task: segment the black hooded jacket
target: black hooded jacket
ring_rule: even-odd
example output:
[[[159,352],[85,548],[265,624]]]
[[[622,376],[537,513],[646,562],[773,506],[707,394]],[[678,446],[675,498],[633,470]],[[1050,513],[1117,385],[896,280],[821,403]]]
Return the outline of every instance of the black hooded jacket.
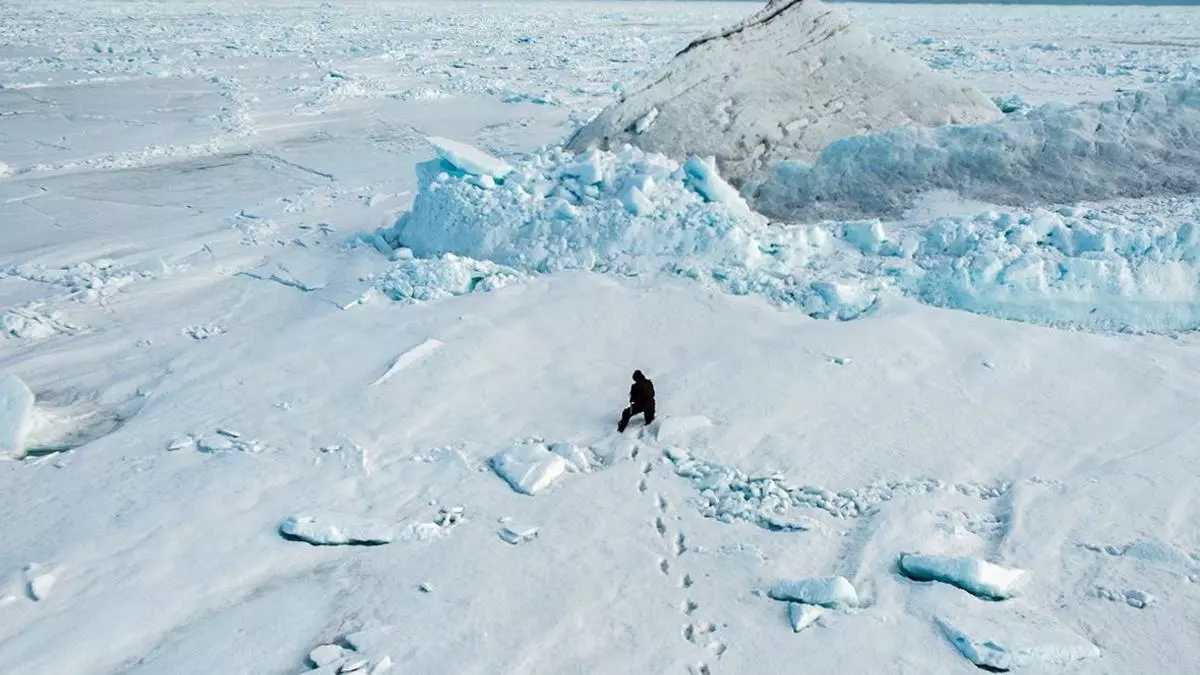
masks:
[[[632,407],[637,410],[653,411],[655,407],[655,396],[654,387],[652,381],[646,378],[642,372],[638,369],[633,375],[634,382],[630,390],[630,402]]]

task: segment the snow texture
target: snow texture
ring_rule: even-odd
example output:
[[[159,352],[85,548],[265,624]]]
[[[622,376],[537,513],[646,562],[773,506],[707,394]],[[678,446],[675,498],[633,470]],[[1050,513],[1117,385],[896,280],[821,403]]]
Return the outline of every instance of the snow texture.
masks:
[[[1200,186],[1200,82],[1184,82],[1122,93],[1112,100],[1074,104],[1051,103],[986,124],[945,126],[934,128],[906,127],[847,137],[831,143],[815,158],[792,157],[775,165],[762,183],[746,187],[757,209],[774,217],[805,220],[825,218],[898,217],[921,195],[945,189],[973,199],[1007,205],[1075,203],[1079,201],[1196,193]]]
[[[769,597],[778,600],[834,608],[855,607],[858,603],[858,598],[854,587],[846,578],[839,576],[829,576],[779,582],[769,590]]]
[[[26,437],[30,429],[34,404],[34,396],[25,383],[14,374],[0,370],[0,456],[18,459],[24,456]]]
[[[491,458],[490,463],[493,470],[517,492],[532,496],[545,489],[566,473],[571,465],[570,461],[562,455],[551,451],[543,442],[529,441],[515,444]]]
[[[285,538],[304,541],[314,545],[379,545],[391,542],[396,537],[392,525],[378,520],[350,515],[330,513],[321,515],[298,515],[287,518],[280,527],[280,532]]]
[[[735,183],[763,179],[780,160],[811,160],[831,141],[863,131],[904,126],[983,122],[997,118],[1001,113],[986,96],[930,68],[854,25],[842,10],[816,0],[775,0],[756,14],[716,34],[694,40],[662,68],[647,75],[574,136],[567,146],[576,152],[592,146],[616,149],[627,143],[681,160],[693,155],[714,156],[721,171]],[[651,115],[652,126],[641,122]]]
[[[1024,570],[1007,568],[977,558],[932,556],[915,554],[902,554],[899,558],[899,566],[904,575],[916,581],[937,581],[955,586],[983,599],[1002,600],[1015,596],[1027,574]]]

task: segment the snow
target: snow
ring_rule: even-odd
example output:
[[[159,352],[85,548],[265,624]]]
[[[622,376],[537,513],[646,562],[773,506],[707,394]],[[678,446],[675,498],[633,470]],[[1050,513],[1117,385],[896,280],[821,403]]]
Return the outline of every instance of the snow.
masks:
[[[1001,114],[988,97],[944,73],[935,73],[926,65],[873,36],[839,8],[816,0],[775,0],[751,16],[716,33],[693,40],[667,64],[645,76],[573,137],[568,146],[577,152],[589,147],[619,148],[624,142],[683,161],[690,156],[715,157],[714,164],[736,184],[764,179],[779,160],[810,160],[834,140],[866,130],[990,121]]]
[[[456,169],[469,175],[494,179],[502,178],[511,171],[511,167],[504,161],[491,156],[471,146],[451,139],[436,137],[426,138],[434,147],[439,157]]]
[[[936,675],[973,672],[934,617],[978,645],[998,644],[1024,672],[1174,673],[1195,671],[1200,542],[1195,495],[1200,377],[1194,269],[1195,192],[1062,203],[1050,197],[1000,205],[962,196],[972,182],[917,195],[899,214],[786,222],[706,198],[683,165],[700,151],[671,158],[634,148],[565,153],[560,144],[624,93],[635,92],[695,37],[736,23],[758,8],[744,3],[591,2],[419,3],[410,0],[213,2],[9,1],[0,17],[0,157],[13,171],[0,182],[0,367],[37,392],[24,459],[0,462],[0,661],[6,670],[67,675],[313,672],[305,657],[319,645],[338,645],[356,673],[614,673],[909,672]],[[1037,117],[1083,123],[1108,100],[1145,93],[1148,115],[1132,110],[1128,128],[1150,129],[1160,95],[1197,81],[1197,8],[845,4],[836,6],[872,35],[992,99],[1025,101],[1002,125]],[[946,583],[914,583],[895,569],[903,551],[1012,563],[1029,572],[1021,596],[989,603]],[[859,602],[793,633],[789,613],[813,614],[815,606],[766,598],[772,583],[830,576],[847,579]],[[534,499],[513,490],[489,461],[528,438],[568,467]],[[280,536],[288,514],[346,535],[366,518],[390,526],[388,546],[307,545]],[[661,417],[618,434],[615,424],[635,368],[654,377]],[[465,143],[513,168],[503,177],[468,174],[436,155],[429,136]],[[664,106],[641,136],[664,132],[673,118]],[[29,584],[48,574],[55,585],[37,602]],[[431,339],[441,344],[418,359],[400,356]]]
[[[281,534],[288,538],[304,541],[314,545],[374,545],[390,543],[395,537],[394,530],[390,524],[378,520],[342,514],[333,514],[289,516],[280,527]]]
[[[38,602],[44,601],[49,595],[57,583],[57,575],[52,571],[44,571],[42,566],[38,565],[32,565],[27,569],[28,583],[28,594],[31,599]]]
[[[854,587],[846,578],[839,576],[828,576],[779,582],[770,589],[769,594],[773,599],[836,608],[853,607],[858,604],[858,597]]]
[[[545,444],[538,442],[521,442],[493,456],[490,462],[494,471],[516,491],[531,496],[547,488],[567,472],[571,465],[567,458],[548,449]]]
[[[1008,568],[978,559],[962,557],[950,557],[913,554],[901,554],[899,560],[900,570],[908,577],[918,581],[937,581],[953,585],[984,599],[1002,600],[1015,596],[1028,573],[1024,570]]]
[[[308,658],[317,668],[325,667],[331,664],[340,664],[344,662],[346,658],[346,651],[340,646],[327,644],[319,646],[310,652]]]
[[[30,428],[34,402],[34,395],[20,378],[10,372],[0,371],[0,457],[21,458],[25,452],[25,441]]]

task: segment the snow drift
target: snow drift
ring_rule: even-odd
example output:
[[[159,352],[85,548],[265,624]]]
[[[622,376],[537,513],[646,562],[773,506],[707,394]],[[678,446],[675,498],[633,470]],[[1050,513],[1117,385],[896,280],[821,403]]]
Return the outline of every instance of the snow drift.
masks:
[[[1119,94],[1114,100],[1071,105],[1052,103],[988,124],[949,126],[933,128],[907,127],[843,138],[828,145],[814,161],[795,157],[777,164],[762,184],[745,186],[759,211],[779,218],[802,219],[900,215],[918,195],[944,189],[997,204],[1060,204],[1088,200],[1200,192],[1200,83],[1190,82]]]
[[[830,142],[859,132],[905,126],[984,122],[1001,115],[990,99],[946,75],[936,73],[914,58],[878,40],[850,22],[848,15],[817,0],[773,0],[757,14],[717,34],[697,39],[577,133],[567,147],[578,152],[589,147],[618,148],[625,142],[681,160],[690,155],[715,156],[720,170],[735,182],[762,179],[775,163],[787,159],[810,160]]]

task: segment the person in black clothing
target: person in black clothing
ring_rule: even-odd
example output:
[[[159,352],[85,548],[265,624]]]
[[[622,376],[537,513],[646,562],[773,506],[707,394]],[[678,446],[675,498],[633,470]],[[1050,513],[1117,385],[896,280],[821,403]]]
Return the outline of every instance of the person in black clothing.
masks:
[[[647,379],[641,371],[637,370],[633,374],[634,382],[630,390],[630,406],[623,410],[621,419],[618,425],[618,431],[623,432],[628,425],[632,417],[638,414],[644,414],[645,425],[649,425],[653,421],[655,414],[655,397],[653,384],[651,380]]]

